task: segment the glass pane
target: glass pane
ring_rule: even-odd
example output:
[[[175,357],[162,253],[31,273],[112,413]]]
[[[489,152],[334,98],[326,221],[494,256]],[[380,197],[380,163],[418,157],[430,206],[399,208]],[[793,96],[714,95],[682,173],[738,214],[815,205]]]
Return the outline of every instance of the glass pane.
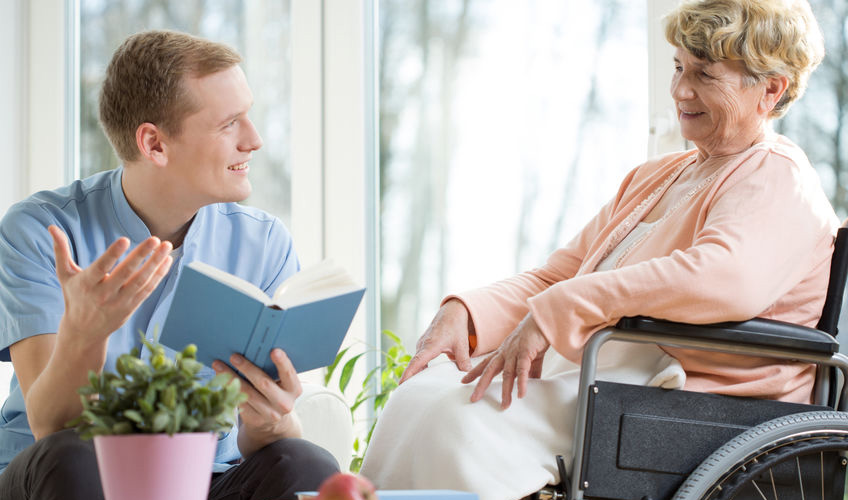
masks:
[[[280,217],[287,225],[290,220],[290,73],[290,0],[185,0],[178,2],[163,0],[80,0],[81,25],[80,42],[80,140],[81,158],[80,173],[82,177],[116,167],[119,162],[98,123],[97,99],[104,72],[113,52],[128,35],[147,29],[174,29],[207,38],[233,46],[243,57],[242,67],[247,75],[255,100],[250,116],[264,140],[264,147],[254,155],[251,164],[251,179],[254,191],[247,203],[258,206]]]
[[[837,213],[843,220],[848,214],[848,65],[848,0],[809,0],[825,38],[826,54],[825,59],[812,75],[805,95],[792,106],[784,118],[776,123],[777,130],[795,142],[804,150],[817,171]]]
[[[645,160],[648,143],[647,19],[645,2],[622,1],[544,0],[517,2],[513,0],[383,0],[380,4],[380,115],[382,327],[396,332],[410,344],[424,331],[444,294],[472,288],[542,264],[550,252],[563,245],[614,194],[624,174]]]
[[[826,54],[825,59],[812,75],[805,95],[793,105],[785,116],[777,122],[776,129],[798,144],[806,153],[819,175],[824,189],[839,217],[844,220],[848,215],[848,65],[848,0],[810,0],[811,7],[820,25],[825,41]],[[841,332],[848,331],[848,320],[844,301],[838,327]],[[848,344],[843,341],[840,346],[840,352],[848,353]]]

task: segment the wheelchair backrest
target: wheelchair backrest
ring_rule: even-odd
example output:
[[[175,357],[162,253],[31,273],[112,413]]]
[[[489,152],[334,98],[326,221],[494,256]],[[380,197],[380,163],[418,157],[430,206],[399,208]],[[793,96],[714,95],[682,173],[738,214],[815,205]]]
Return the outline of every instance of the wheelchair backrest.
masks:
[[[839,230],[838,228],[830,270],[830,275],[825,302],[822,313],[817,329],[824,331],[836,337],[838,333],[837,327],[842,305],[848,271],[848,219]]]

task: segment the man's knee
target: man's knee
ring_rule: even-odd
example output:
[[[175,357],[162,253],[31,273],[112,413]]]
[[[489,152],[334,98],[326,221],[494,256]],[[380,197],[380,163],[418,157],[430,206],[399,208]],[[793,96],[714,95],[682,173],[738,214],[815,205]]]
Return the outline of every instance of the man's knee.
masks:
[[[217,481],[213,481],[213,491],[225,492],[241,491],[245,498],[294,498],[297,491],[308,491],[317,490],[324,480],[339,470],[337,462],[330,453],[314,444],[301,439],[282,439],[266,446],[256,452],[236,468],[229,471]]]
[[[36,442],[31,465],[38,470],[45,471],[61,476],[68,480],[72,480],[76,477],[85,476],[92,474],[97,474],[97,464],[93,442],[80,439],[78,434],[72,428],[51,434]]]
[[[339,470],[339,465],[330,452],[307,440],[294,438],[288,438],[279,440],[268,445],[257,453],[262,454],[264,459],[275,461],[281,467],[300,468],[309,470],[335,472]]]
[[[103,498],[94,448],[92,442],[81,440],[74,430],[65,430],[44,437],[20,453],[9,465],[3,473],[0,483],[0,493],[9,499],[37,498],[41,500],[74,500],[79,499],[94,500]]]

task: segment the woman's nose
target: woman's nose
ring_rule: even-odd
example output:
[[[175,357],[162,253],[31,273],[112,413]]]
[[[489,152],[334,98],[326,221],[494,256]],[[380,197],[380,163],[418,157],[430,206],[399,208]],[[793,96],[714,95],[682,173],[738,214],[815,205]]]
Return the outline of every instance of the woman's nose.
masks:
[[[672,78],[671,89],[671,97],[676,101],[682,101],[692,99],[694,96],[694,92],[685,75],[681,74],[677,74]]]

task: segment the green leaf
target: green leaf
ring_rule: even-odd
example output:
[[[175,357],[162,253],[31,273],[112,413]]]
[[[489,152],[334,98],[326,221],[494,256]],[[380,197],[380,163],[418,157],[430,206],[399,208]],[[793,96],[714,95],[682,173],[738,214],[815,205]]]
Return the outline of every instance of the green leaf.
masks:
[[[338,364],[351,347],[349,346],[339,352],[335,358],[332,364],[327,367],[325,376],[324,377],[324,385],[327,386]]]
[[[207,387],[222,387],[226,386],[229,381],[233,378],[232,374],[225,372],[214,376],[207,385]]]
[[[167,408],[172,410],[176,408],[176,388],[172,385],[166,388],[161,396],[162,402]]]
[[[181,360],[180,368],[187,376],[192,376],[201,370],[203,365],[199,362],[194,359],[188,358]]]
[[[355,412],[358,407],[363,403],[372,397],[368,395],[364,392],[360,392],[360,393],[357,397],[354,403],[350,408],[351,413]]]
[[[170,417],[167,413],[163,411],[159,411],[154,415],[153,422],[152,431],[155,433],[159,433],[163,432],[167,428],[170,421]]]
[[[189,358],[193,359],[196,358],[197,348],[198,347],[194,344],[188,344],[183,350],[181,355],[185,358]]]
[[[398,387],[398,383],[396,379],[389,377],[382,386],[382,392],[386,394],[387,398],[392,391]]]
[[[355,366],[357,361],[362,357],[364,353],[360,353],[348,360],[343,367],[342,372],[339,379],[339,386],[340,392],[344,393],[347,386],[350,381]]]
[[[240,381],[235,378],[229,382],[226,387],[226,399],[230,401],[234,401],[240,393]]]
[[[154,409],[152,405],[145,399],[139,399],[138,398],[137,403],[140,409],[145,415],[149,415],[153,413]]]
[[[87,410],[83,411],[81,415],[84,420],[91,424],[97,425],[99,426],[106,427],[106,422],[98,416],[92,411]]]
[[[215,431],[218,427],[217,423],[213,417],[207,417],[202,419],[199,423],[197,430],[200,432]]]
[[[362,386],[364,390],[367,390],[370,381],[375,373],[379,371],[382,367],[378,366],[369,371],[369,372],[366,376],[363,382]]]
[[[81,387],[77,390],[78,394],[82,395],[83,396],[92,396],[96,394],[98,394],[97,393],[93,387],[89,386],[85,386]]]
[[[124,411],[123,415],[126,418],[137,423],[142,423],[144,420],[142,414],[135,410],[129,409]]]
[[[382,392],[376,396],[374,400],[374,404],[373,406],[374,410],[379,410],[383,408],[388,398],[389,394],[388,392]]]
[[[133,432],[133,427],[130,423],[125,421],[121,421],[113,425],[111,430],[113,434],[128,434]]]
[[[146,388],[144,398],[147,404],[152,408],[156,402],[157,398],[157,389],[151,385]]]
[[[192,432],[197,429],[199,424],[198,420],[191,416],[187,416],[183,422],[183,427],[186,432]]]
[[[402,345],[401,339],[395,334],[389,330],[382,330],[381,334],[387,337],[388,337],[392,340],[394,344],[398,345]]]
[[[180,402],[176,407],[174,414],[174,422],[175,432],[179,431],[180,427],[184,422],[187,414],[187,410],[185,402]]]

